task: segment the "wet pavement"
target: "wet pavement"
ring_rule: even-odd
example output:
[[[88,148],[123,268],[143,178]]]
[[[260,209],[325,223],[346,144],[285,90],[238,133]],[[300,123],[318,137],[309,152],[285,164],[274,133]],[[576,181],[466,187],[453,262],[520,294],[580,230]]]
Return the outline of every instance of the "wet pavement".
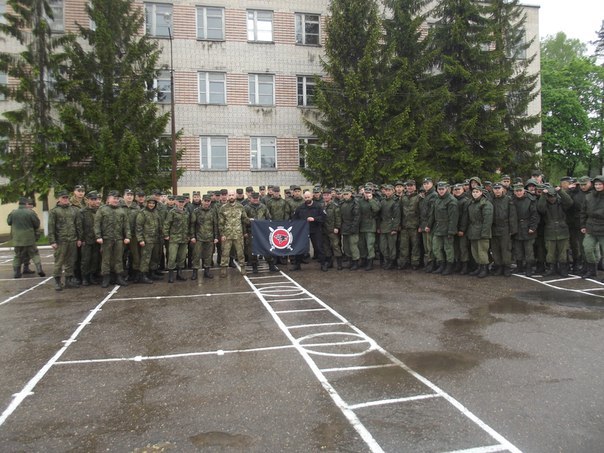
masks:
[[[0,450],[5,452],[56,451],[179,452],[212,451],[448,452],[453,451],[597,452],[604,446],[604,285],[594,280],[544,278],[439,276],[407,271],[319,271],[317,263],[305,264],[303,272],[261,273],[244,277],[231,268],[227,278],[102,289],[98,286],[55,292],[50,279],[33,276],[11,280],[10,252],[0,252]],[[52,269],[52,258],[43,252],[46,273]]]

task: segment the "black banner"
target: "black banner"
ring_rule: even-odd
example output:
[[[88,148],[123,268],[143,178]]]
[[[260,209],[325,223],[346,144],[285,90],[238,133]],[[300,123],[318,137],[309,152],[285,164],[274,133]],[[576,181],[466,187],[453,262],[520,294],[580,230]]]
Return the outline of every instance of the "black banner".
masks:
[[[308,253],[309,249],[309,229],[308,222],[303,220],[281,221],[266,221],[254,220],[251,222],[252,228],[252,253],[255,255],[268,255],[279,256],[298,255]]]

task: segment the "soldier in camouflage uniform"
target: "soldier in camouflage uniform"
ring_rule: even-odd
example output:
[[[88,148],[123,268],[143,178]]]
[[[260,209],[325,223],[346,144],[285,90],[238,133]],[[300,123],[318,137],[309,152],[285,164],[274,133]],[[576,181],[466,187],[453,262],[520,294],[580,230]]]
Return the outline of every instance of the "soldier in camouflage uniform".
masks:
[[[513,185],[514,195],[513,202],[516,208],[518,226],[513,245],[514,252],[517,262],[517,273],[525,272],[526,277],[532,277],[535,258],[534,253],[534,244],[539,222],[539,215],[536,208],[536,201],[534,197],[526,191],[522,183]]]
[[[40,220],[35,212],[27,207],[28,202],[28,198],[19,198],[19,208],[14,210],[8,215],[7,222],[11,229],[11,236],[14,252],[13,266],[14,274],[14,278],[21,278],[22,275],[21,268],[32,258],[39,276],[43,277],[45,274],[42,269],[39,253],[37,253],[36,241],[37,231],[40,226]]]
[[[115,273],[116,283],[124,287],[128,285],[123,276],[123,255],[124,245],[129,245],[131,238],[131,231],[128,216],[124,210],[120,207],[119,200],[119,194],[116,190],[108,193],[107,204],[99,208],[95,217],[95,230],[96,242],[101,245],[102,254],[101,267],[101,272],[103,279],[101,286],[104,288],[108,287],[111,280],[111,273]]]
[[[249,203],[245,207],[245,212],[250,221],[257,220],[271,220],[270,215],[266,206],[260,202],[260,194],[253,191],[249,199]],[[245,238],[246,255],[250,257],[253,273],[258,273],[258,257],[252,254],[252,245],[251,222],[247,229],[247,235]],[[269,255],[264,257],[269,267],[269,272],[278,272],[278,268],[275,266],[273,257]]]
[[[298,207],[304,203],[304,200],[302,194],[301,187],[298,185],[293,185],[292,188],[292,195],[290,198],[286,199],[290,206],[290,212],[293,213]]]
[[[80,210],[81,218],[82,216],[83,242],[81,249],[81,263],[82,285],[86,286],[99,283],[96,279],[96,275],[100,273],[101,251],[100,245],[96,242],[96,238],[94,228],[95,217],[100,205],[100,199],[96,191],[90,191],[86,197],[88,205]]]
[[[197,280],[200,263],[204,271],[204,277],[210,279],[214,277],[210,272],[211,262],[215,244],[219,242],[218,220],[217,211],[211,207],[211,196],[206,194],[202,197],[201,205],[191,213],[190,231],[191,243],[194,245],[192,259],[192,280]]]
[[[453,189],[453,194],[458,202],[458,208],[459,216],[457,228],[457,233],[454,238],[454,250],[456,265],[455,272],[461,273],[463,275],[467,275],[469,271],[468,267],[470,258],[470,246],[466,234],[469,220],[468,217],[468,207],[471,200],[471,194],[469,197],[464,190],[464,184],[456,184]]]
[[[558,271],[559,275],[563,277],[568,277],[568,253],[570,233],[566,221],[566,211],[572,207],[573,202],[571,197],[564,191],[546,184],[537,203],[537,210],[543,218],[545,223],[544,236],[547,251],[546,262],[548,267],[544,276],[554,275]]]
[[[162,227],[162,222],[161,215],[157,208],[157,202],[154,197],[147,197],[144,209],[140,210],[137,215],[135,221],[135,233],[136,241],[141,250],[140,265],[140,282],[148,284],[153,283],[153,281],[161,279],[161,272],[159,272],[159,264],[161,251]]]
[[[85,194],[85,187],[82,185],[76,185],[72,194],[70,200],[71,205],[75,207],[79,210],[86,207]],[[76,260],[74,264],[74,277],[78,284],[78,285],[82,283],[81,266],[81,253],[82,249],[78,247],[76,256]]]
[[[493,275],[503,275],[507,277],[511,277],[512,249],[512,235],[517,234],[517,215],[516,208],[511,198],[504,193],[504,186],[498,182],[493,185],[493,196],[491,200],[493,207],[493,221],[491,247],[494,262]]]
[[[124,248],[124,261],[129,277],[134,283],[138,283],[140,279],[140,259],[141,251],[137,241],[133,240]],[[139,206],[134,200],[134,192],[129,189],[125,189],[123,196],[123,200],[121,205],[127,215],[131,231],[131,238],[135,239],[136,218],[140,210]]]
[[[168,264],[168,268],[169,274],[168,283],[174,283],[174,272],[176,269],[176,279],[183,282],[187,279],[183,276],[182,271],[185,267],[189,240],[190,220],[190,214],[184,207],[184,196],[176,196],[176,206],[169,211],[163,224],[163,228],[164,240],[169,241]]]
[[[333,201],[331,191],[325,190],[323,194],[324,210],[326,217],[323,227],[323,237],[322,241],[325,259],[321,267],[322,271],[326,271],[333,266],[333,259],[335,256],[338,270],[342,270],[342,253],[340,240],[341,218],[341,213],[338,205]]]
[[[360,257],[359,242],[360,209],[356,199],[352,195],[352,187],[346,187],[342,192],[343,199],[340,204],[340,210],[342,221],[341,231],[343,251],[346,256],[350,258],[350,270],[357,270]]]
[[[70,203],[67,191],[58,192],[59,200],[56,207],[49,212],[48,231],[48,239],[51,246],[54,250],[54,258],[55,262],[53,274],[55,281],[55,290],[59,291],[62,289],[61,282],[61,275],[64,268],[66,278],[65,283],[65,288],[77,288],[79,285],[74,277],[74,267],[77,255],[77,249],[81,246],[82,232],[82,223],[79,209],[74,206]]]
[[[226,271],[229,264],[229,258],[231,250],[234,247],[236,251],[237,259],[240,264],[242,275],[246,274],[244,257],[243,242],[246,226],[250,223],[244,208],[240,203],[236,203],[236,195],[234,190],[229,190],[227,196],[227,203],[221,207],[218,212],[219,228],[223,250],[222,258],[220,263],[221,269],[220,277],[226,277]],[[286,204],[285,200],[281,201]]]
[[[419,226],[419,197],[416,191],[416,184],[414,180],[409,180],[404,183],[405,191],[400,199],[401,219],[401,230],[399,236],[399,247],[398,268],[404,269],[411,264],[413,270],[417,270],[419,266],[420,256],[420,248],[418,228]]]
[[[423,179],[422,187],[424,190],[423,198],[420,197],[419,207],[420,213],[420,222],[418,230],[421,234],[424,251],[424,270],[428,273],[434,271],[434,255],[432,249],[432,235],[429,230],[426,230],[434,201],[437,196],[432,178],[427,177]]]
[[[396,264],[396,242],[398,231],[400,227],[400,205],[393,195],[394,191],[393,186],[388,184],[384,186],[384,197],[381,202],[380,206],[378,232],[380,235],[380,250],[384,257],[384,263],[383,268],[386,270],[391,270],[395,268]]]
[[[493,208],[485,193],[480,185],[474,184],[471,190],[472,199],[468,207],[468,227],[466,235],[470,243],[472,256],[478,265],[476,270],[472,271],[469,275],[484,279],[488,274],[488,267],[489,259],[488,252],[493,220]]]
[[[429,228],[425,229],[432,235],[432,244],[434,256],[438,266],[432,273],[446,275],[452,274],[455,257],[453,245],[454,241],[453,237],[457,234],[459,215],[457,199],[449,192],[449,184],[442,181],[437,184],[437,196],[434,201],[428,224]]]
[[[373,197],[373,189],[370,185],[366,185],[363,191],[363,196],[358,199],[360,216],[359,233],[359,252],[361,259],[361,266],[365,265],[365,270],[369,271],[373,269],[373,262],[375,258],[375,248],[377,225],[377,219],[380,209],[380,203]]]

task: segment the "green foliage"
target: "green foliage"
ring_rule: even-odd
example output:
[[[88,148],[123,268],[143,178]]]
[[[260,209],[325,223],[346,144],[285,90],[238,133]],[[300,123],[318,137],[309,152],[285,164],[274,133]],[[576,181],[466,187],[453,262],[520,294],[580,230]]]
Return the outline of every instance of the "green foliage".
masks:
[[[72,153],[72,171],[66,172],[63,180],[69,183],[81,182],[100,191],[139,187],[145,189],[170,187],[170,171],[162,161],[162,153],[169,156],[170,140],[163,137],[169,120],[169,113],[161,113],[154,100],[158,93],[149,87],[158,73],[157,64],[159,55],[158,44],[139,34],[144,22],[139,7],[131,0],[91,0],[87,6],[88,13],[95,24],[95,30],[79,25],[79,35],[83,41],[73,36],[65,48],[68,64],[64,77],[58,83],[66,99],[58,109],[64,139]]]

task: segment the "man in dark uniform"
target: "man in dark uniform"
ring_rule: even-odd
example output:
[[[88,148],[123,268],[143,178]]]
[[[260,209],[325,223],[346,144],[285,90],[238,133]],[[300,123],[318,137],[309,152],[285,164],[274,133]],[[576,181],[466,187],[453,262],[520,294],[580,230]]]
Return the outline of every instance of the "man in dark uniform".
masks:
[[[313,195],[310,191],[306,191],[303,196],[304,200],[304,204],[300,205],[295,211],[292,217],[295,220],[306,220],[309,224],[309,235],[314,251],[317,256],[320,263],[323,263],[324,259],[322,248],[322,226],[325,220],[325,214],[321,206],[318,206],[313,199]],[[301,270],[301,266],[303,255],[297,255],[295,258],[295,263],[292,270]]]

